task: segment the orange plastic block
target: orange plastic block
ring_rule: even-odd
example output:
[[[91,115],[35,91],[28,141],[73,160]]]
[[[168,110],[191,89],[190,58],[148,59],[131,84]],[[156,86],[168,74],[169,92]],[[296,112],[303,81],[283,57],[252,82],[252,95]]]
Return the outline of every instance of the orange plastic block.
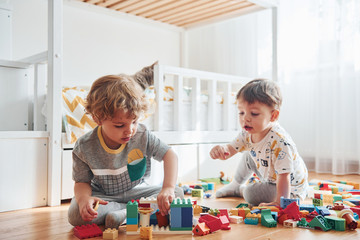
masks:
[[[135,225],[128,225],[130,224],[126,225],[126,230],[129,231],[137,231],[138,229],[138,225],[137,224]]]
[[[141,227],[140,230],[140,238],[143,239],[147,239],[152,240],[152,227]]]

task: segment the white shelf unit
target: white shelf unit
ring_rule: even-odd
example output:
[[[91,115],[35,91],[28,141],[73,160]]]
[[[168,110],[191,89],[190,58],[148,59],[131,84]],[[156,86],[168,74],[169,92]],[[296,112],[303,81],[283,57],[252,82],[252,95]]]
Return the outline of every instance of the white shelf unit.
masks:
[[[7,87],[18,86],[21,90],[22,84],[30,84],[29,77],[23,74],[33,73],[34,88],[29,99],[29,92],[21,92],[24,98],[17,107],[13,105],[19,101],[6,102],[8,111],[6,114],[12,116],[19,116],[19,123],[15,118],[9,119],[2,116],[8,122],[5,129],[0,129],[0,162],[3,166],[0,171],[1,179],[0,212],[48,205],[53,206],[60,205],[61,193],[61,150],[61,115],[57,113],[61,106],[62,47],[62,27],[63,5],[62,1],[56,0],[48,0],[48,51],[17,61],[0,60],[0,83],[4,85],[3,91],[10,91]],[[40,110],[45,100],[41,96],[46,94],[47,118],[46,124]],[[23,88],[29,89],[30,85]],[[18,96],[8,95],[13,98]]]

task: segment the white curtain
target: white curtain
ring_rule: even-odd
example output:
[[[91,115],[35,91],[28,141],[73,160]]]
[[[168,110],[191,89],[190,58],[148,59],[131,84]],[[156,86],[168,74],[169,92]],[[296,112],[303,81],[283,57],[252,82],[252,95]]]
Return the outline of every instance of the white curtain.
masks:
[[[281,0],[278,8],[279,32],[278,40],[279,52],[279,79],[284,97],[284,104],[281,114],[280,123],[290,132],[310,170],[335,174],[360,174],[360,0]]]

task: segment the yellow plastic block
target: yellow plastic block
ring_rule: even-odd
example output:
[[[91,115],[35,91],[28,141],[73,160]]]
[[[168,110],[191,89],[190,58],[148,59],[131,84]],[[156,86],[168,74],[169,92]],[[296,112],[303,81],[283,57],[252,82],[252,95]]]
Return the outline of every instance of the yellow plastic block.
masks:
[[[138,225],[126,225],[126,230],[129,231],[137,231],[138,229]]]
[[[112,228],[107,228],[103,233],[103,239],[117,239],[118,237],[118,230],[114,228],[110,229]]]
[[[229,210],[230,215],[237,216],[239,215],[239,212],[237,208],[233,208]]]

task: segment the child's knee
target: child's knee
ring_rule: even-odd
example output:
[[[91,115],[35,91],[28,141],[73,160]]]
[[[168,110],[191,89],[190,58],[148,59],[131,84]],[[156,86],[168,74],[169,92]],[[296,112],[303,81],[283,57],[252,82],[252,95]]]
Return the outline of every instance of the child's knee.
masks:
[[[68,213],[68,221],[71,225],[75,226],[80,225],[82,224],[79,224],[79,218],[81,218],[78,205],[74,197],[71,201],[70,208],[69,206]]]
[[[243,191],[243,196],[246,202],[250,203],[252,205],[256,206],[264,202],[271,202],[275,200],[276,198],[276,186],[275,184],[265,183],[255,183],[247,186]]]

